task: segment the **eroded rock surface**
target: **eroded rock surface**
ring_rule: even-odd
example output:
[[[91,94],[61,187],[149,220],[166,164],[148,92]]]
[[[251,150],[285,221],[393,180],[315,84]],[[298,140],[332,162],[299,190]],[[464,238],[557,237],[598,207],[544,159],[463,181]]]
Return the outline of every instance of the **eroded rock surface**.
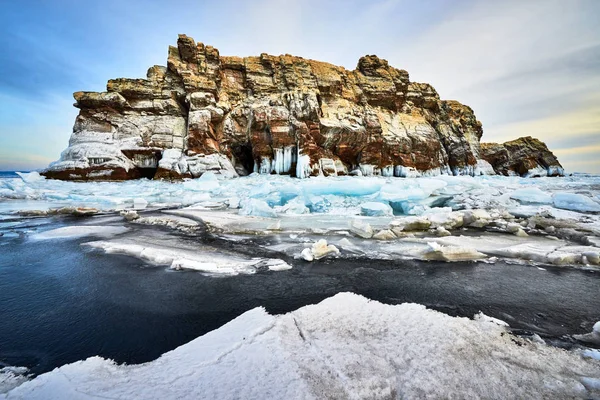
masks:
[[[513,175],[529,177],[554,176],[563,176],[564,172],[563,168],[557,159],[544,143],[537,139],[530,137],[525,137],[506,142],[502,144],[492,143],[481,143],[481,157],[494,166],[495,173],[508,176]]]
[[[313,175],[376,175],[409,177],[440,174],[475,175],[516,170],[520,173],[530,167],[554,165],[538,154],[530,154],[525,148],[523,169],[514,167],[515,154],[497,155],[490,147],[484,158],[479,145],[483,129],[471,108],[456,101],[443,101],[430,84],[411,82],[407,71],[391,67],[387,61],[372,55],[362,57],[353,71],[326,63],[288,55],[274,56],[265,54],[255,57],[224,57],[215,49],[180,34],[176,47],[169,47],[168,67],[154,66],[148,70],[147,79],[115,79],[108,82],[106,92],[75,92],[75,106],[80,109],[68,147],[44,173],[47,177],[71,180],[119,180],[149,177],[173,179],[199,176],[208,170],[229,177],[253,172],[287,174],[301,178]]]

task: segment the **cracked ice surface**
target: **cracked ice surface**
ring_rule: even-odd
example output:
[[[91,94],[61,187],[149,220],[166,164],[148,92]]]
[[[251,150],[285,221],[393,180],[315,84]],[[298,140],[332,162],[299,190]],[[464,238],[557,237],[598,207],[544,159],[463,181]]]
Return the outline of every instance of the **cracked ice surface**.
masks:
[[[23,384],[4,395],[7,399],[92,398],[128,399],[135,398],[238,398],[242,399],[391,398],[486,398],[495,399],[518,398],[595,398],[599,395],[600,363],[595,358],[515,337],[507,333],[507,324],[479,313],[474,319],[451,317],[416,304],[385,305],[351,293],[341,293],[314,305],[306,306],[285,315],[271,316],[262,307],[250,310],[222,327],[163,355],[157,360],[139,365],[119,365],[98,356],[63,366]]]
[[[528,179],[524,178],[492,176],[468,177],[441,176],[433,178],[335,177],[318,177],[302,180],[276,175],[257,175],[220,181],[213,173],[207,173],[197,179],[174,182],[140,180],[120,182],[69,182],[54,180],[47,180],[34,173],[20,173],[20,179],[10,178],[0,179],[0,198],[3,203],[3,209],[10,211],[11,203],[7,200],[26,200],[39,201],[41,206],[46,207],[52,204],[79,206],[96,206],[105,210],[132,208],[135,199],[147,201],[150,206],[176,206],[219,202],[226,208],[233,200],[257,199],[264,201],[278,213],[294,213],[295,208],[284,208],[289,202],[301,200],[312,213],[345,213],[360,214],[360,205],[375,202],[390,205],[396,214],[410,214],[419,215],[432,207],[449,206],[456,208],[518,208],[524,205],[552,205],[558,208],[581,212],[600,212],[600,176],[576,175],[571,177]]]
[[[17,178],[0,180],[0,215],[25,209],[44,211],[60,207],[93,207],[104,211],[158,209],[205,224],[214,232],[220,234],[279,235],[280,244],[290,256],[298,256],[303,249],[323,238],[341,249],[344,257],[344,244],[340,246],[335,242],[345,238],[352,244],[345,247],[359,249],[349,254],[388,259],[402,258],[441,259],[450,261],[500,257],[560,265],[598,265],[600,246],[600,176],[578,175],[561,178],[529,178],[490,176],[445,176],[422,178],[366,177],[316,177],[300,180],[284,176],[253,174],[247,177],[224,180],[209,172],[197,179],[174,182],[140,180],[136,181],[81,183],[46,180],[34,172]],[[438,241],[441,237],[459,238],[465,234],[480,238],[444,243]],[[306,237],[303,243],[287,237],[292,234]],[[146,220],[149,224],[161,222]]]

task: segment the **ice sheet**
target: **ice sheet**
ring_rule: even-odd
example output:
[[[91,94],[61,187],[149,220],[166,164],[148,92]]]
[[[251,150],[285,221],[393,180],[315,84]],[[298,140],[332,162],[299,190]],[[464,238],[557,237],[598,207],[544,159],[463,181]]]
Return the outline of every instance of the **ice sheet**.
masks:
[[[251,274],[262,268],[278,271],[292,268],[288,263],[278,259],[257,258],[245,257],[208,246],[189,244],[179,241],[172,242],[162,241],[158,238],[140,237],[142,238],[125,238],[107,241],[95,241],[82,244],[89,248],[99,249],[111,254],[123,254],[133,256],[151,264],[168,266],[176,270],[185,269],[196,270],[204,273],[213,274],[235,275],[240,274]]]
[[[304,307],[286,315],[272,316],[260,308],[249,311],[220,328],[165,354],[155,361],[139,365],[117,365],[112,361],[94,357],[61,367],[25,383],[8,393],[10,399],[52,399],[211,398],[284,399],[351,398],[593,398],[600,394],[594,383],[600,379],[599,361],[539,343],[512,337],[505,326],[480,314],[475,320],[451,317],[416,304],[385,305],[351,293],[341,293],[318,304]]]
[[[61,239],[70,239],[90,236],[101,237],[112,237],[127,232],[128,228],[121,226],[104,226],[84,225],[82,226],[68,226],[42,232],[29,236],[33,239],[38,240]]]

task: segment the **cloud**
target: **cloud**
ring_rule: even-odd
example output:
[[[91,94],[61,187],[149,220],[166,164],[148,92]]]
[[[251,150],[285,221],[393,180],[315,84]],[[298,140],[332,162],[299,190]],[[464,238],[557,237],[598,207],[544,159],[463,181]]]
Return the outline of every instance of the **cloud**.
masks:
[[[545,140],[549,142],[566,137],[568,137],[573,141],[571,145],[577,145],[576,138],[592,135],[600,135],[600,110],[595,104],[583,109],[558,114],[548,117],[513,123],[499,125],[486,129],[483,140],[488,142],[491,137],[495,140],[504,141],[514,139],[521,136],[534,136]]]
[[[72,108],[71,93],[77,90],[104,90],[106,80],[120,76],[143,77],[148,66],[166,63],[167,45],[174,45],[179,32],[219,48],[223,55],[291,54],[326,61],[353,69],[359,57],[366,54],[376,54],[389,60],[391,65],[408,70],[412,80],[432,83],[442,98],[453,98],[471,106],[484,126],[484,141],[502,141],[525,135],[537,136],[555,150],[596,145],[600,129],[600,119],[594,105],[600,104],[600,27],[596,21],[600,11],[600,2],[595,0],[508,0],[500,2],[462,0],[452,1],[367,0],[297,1],[272,0],[207,2],[201,1],[149,2],[140,0],[120,1],[116,0],[90,1],[63,0],[60,4],[31,0],[28,8],[16,2],[5,7],[0,18],[0,46],[6,50],[0,57],[0,146],[29,154],[42,154],[54,160],[66,145],[77,110]],[[568,164],[572,153],[562,153]]]

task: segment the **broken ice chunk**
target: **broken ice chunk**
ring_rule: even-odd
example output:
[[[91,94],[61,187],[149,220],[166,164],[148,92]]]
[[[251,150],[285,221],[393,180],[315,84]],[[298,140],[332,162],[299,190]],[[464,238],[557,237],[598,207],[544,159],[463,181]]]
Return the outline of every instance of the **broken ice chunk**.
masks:
[[[424,231],[430,228],[431,222],[425,217],[414,217],[410,217],[398,218],[393,220],[390,224],[391,227],[406,231]]]
[[[340,254],[339,250],[333,245],[328,245],[326,239],[321,239],[313,244],[311,248],[306,248],[301,252],[301,256],[304,260],[309,261],[318,260],[327,256],[331,254]]]
[[[534,188],[526,188],[515,190],[510,196],[510,198],[514,199],[526,204],[528,203],[541,204],[552,204],[553,200],[551,195],[543,191],[538,188],[532,187]]]
[[[581,212],[600,212],[600,204],[596,202],[589,197],[584,195],[579,194],[569,193],[560,192],[555,194],[553,200],[554,206],[558,208]]]
[[[32,235],[31,238],[38,240],[57,239],[71,239],[90,236],[103,237],[110,237],[127,232],[129,229],[122,226],[97,226],[87,225],[85,226],[68,226],[46,231]]]
[[[367,239],[373,237],[373,230],[370,224],[363,220],[356,218],[350,219],[349,225],[351,232],[363,238]]]
[[[277,216],[276,212],[263,200],[250,198],[243,201],[242,205],[239,211],[239,215],[256,216],[276,218]]]
[[[396,236],[393,231],[388,229],[383,229],[385,230],[380,230],[380,231],[373,235],[373,239],[382,240],[391,240],[396,239]]]
[[[389,216],[393,215],[393,211],[389,204],[377,202],[369,202],[361,204],[361,215],[368,216]]]
[[[452,246],[443,246],[435,242],[429,242],[428,245],[430,249],[425,254],[426,257],[430,259],[446,261],[461,261],[474,260],[486,258],[486,255],[481,253],[474,249],[466,247]]]

